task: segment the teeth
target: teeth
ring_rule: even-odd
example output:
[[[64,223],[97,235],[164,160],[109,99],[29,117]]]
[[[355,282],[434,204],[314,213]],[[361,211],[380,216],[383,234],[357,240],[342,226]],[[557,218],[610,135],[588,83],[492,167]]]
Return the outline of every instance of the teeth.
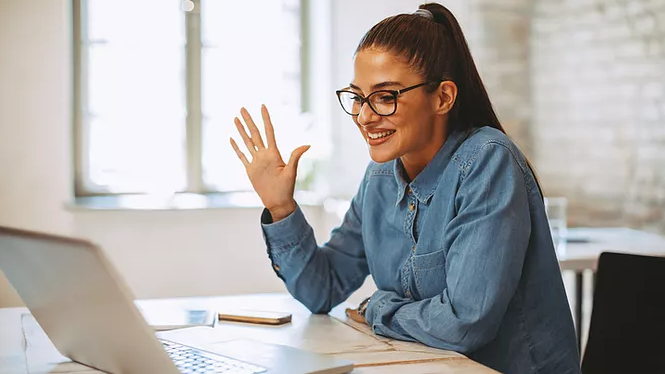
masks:
[[[386,136],[390,135],[395,132],[395,130],[391,130],[389,131],[378,133],[368,133],[368,137],[372,139],[377,139],[382,138]]]

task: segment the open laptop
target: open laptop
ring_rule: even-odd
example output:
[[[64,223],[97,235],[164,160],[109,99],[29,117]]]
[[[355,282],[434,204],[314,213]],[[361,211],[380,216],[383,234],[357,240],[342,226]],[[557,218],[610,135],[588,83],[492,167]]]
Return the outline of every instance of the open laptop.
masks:
[[[351,362],[290,347],[247,340],[241,340],[212,344],[192,344],[192,339],[183,339],[190,344],[159,339],[136,307],[128,287],[99,247],[85,240],[70,238],[0,226],[0,268],[60,353],[76,362],[110,373],[244,373],[332,374],[349,372],[354,368]],[[193,329],[212,329],[204,326]]]

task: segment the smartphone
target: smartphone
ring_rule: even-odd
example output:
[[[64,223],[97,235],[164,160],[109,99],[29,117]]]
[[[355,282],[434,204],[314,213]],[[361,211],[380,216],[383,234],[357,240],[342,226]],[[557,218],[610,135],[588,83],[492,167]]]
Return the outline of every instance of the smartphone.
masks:
[[[238,311],[221,312],[217,314],[220,321],[228,321],[272,325],[282,325],[291,322],[292,316],[290,313],[267,311],[243,310],[236,310]]]

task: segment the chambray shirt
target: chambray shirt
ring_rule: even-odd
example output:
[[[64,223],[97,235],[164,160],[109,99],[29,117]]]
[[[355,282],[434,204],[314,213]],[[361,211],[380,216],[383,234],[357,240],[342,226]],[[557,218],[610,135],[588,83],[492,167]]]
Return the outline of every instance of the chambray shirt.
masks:
[[[400,160],[369,164],[361,184],[341,225],[332,232],[330,240],[320,248],[300,208],[284,219],[273,224],[267,209],[262,216],[262,228],[273,267],[292,295],[314,313],[327,313],[362,285],[368,274],[372,275],[378,289],[371,297],[366,313],[366,320],[376,334],[407,341],[417,341],[433,347],[460,352],[477,361],[503,373],[525,374],[529,373],[550,374],[579,373],[579,358],[572,319],[554,249],[541,194],[524,156],[505,134],[491,127],[481,127],[470,134],[452,133],[430,163],[414,180],[408,183]]]

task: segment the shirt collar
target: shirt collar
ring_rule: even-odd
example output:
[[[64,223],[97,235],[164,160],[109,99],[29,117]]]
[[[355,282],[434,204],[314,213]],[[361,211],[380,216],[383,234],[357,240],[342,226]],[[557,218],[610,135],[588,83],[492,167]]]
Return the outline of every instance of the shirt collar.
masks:
[[[457,131],[449,135],[443,145],[435,155],[433,159],[427,164],[425,168],[410,184],[404,179],[405,171],[401,159],[393,160],[393,169],[395,178],[397,185],[397,195],[396,206],[403,199],[406,191],[410,188],[414,195],[420,203],[427,204],[434,193],[437,187],[440,177],[451,159],[453,154],[465,137],[465,132]]]

